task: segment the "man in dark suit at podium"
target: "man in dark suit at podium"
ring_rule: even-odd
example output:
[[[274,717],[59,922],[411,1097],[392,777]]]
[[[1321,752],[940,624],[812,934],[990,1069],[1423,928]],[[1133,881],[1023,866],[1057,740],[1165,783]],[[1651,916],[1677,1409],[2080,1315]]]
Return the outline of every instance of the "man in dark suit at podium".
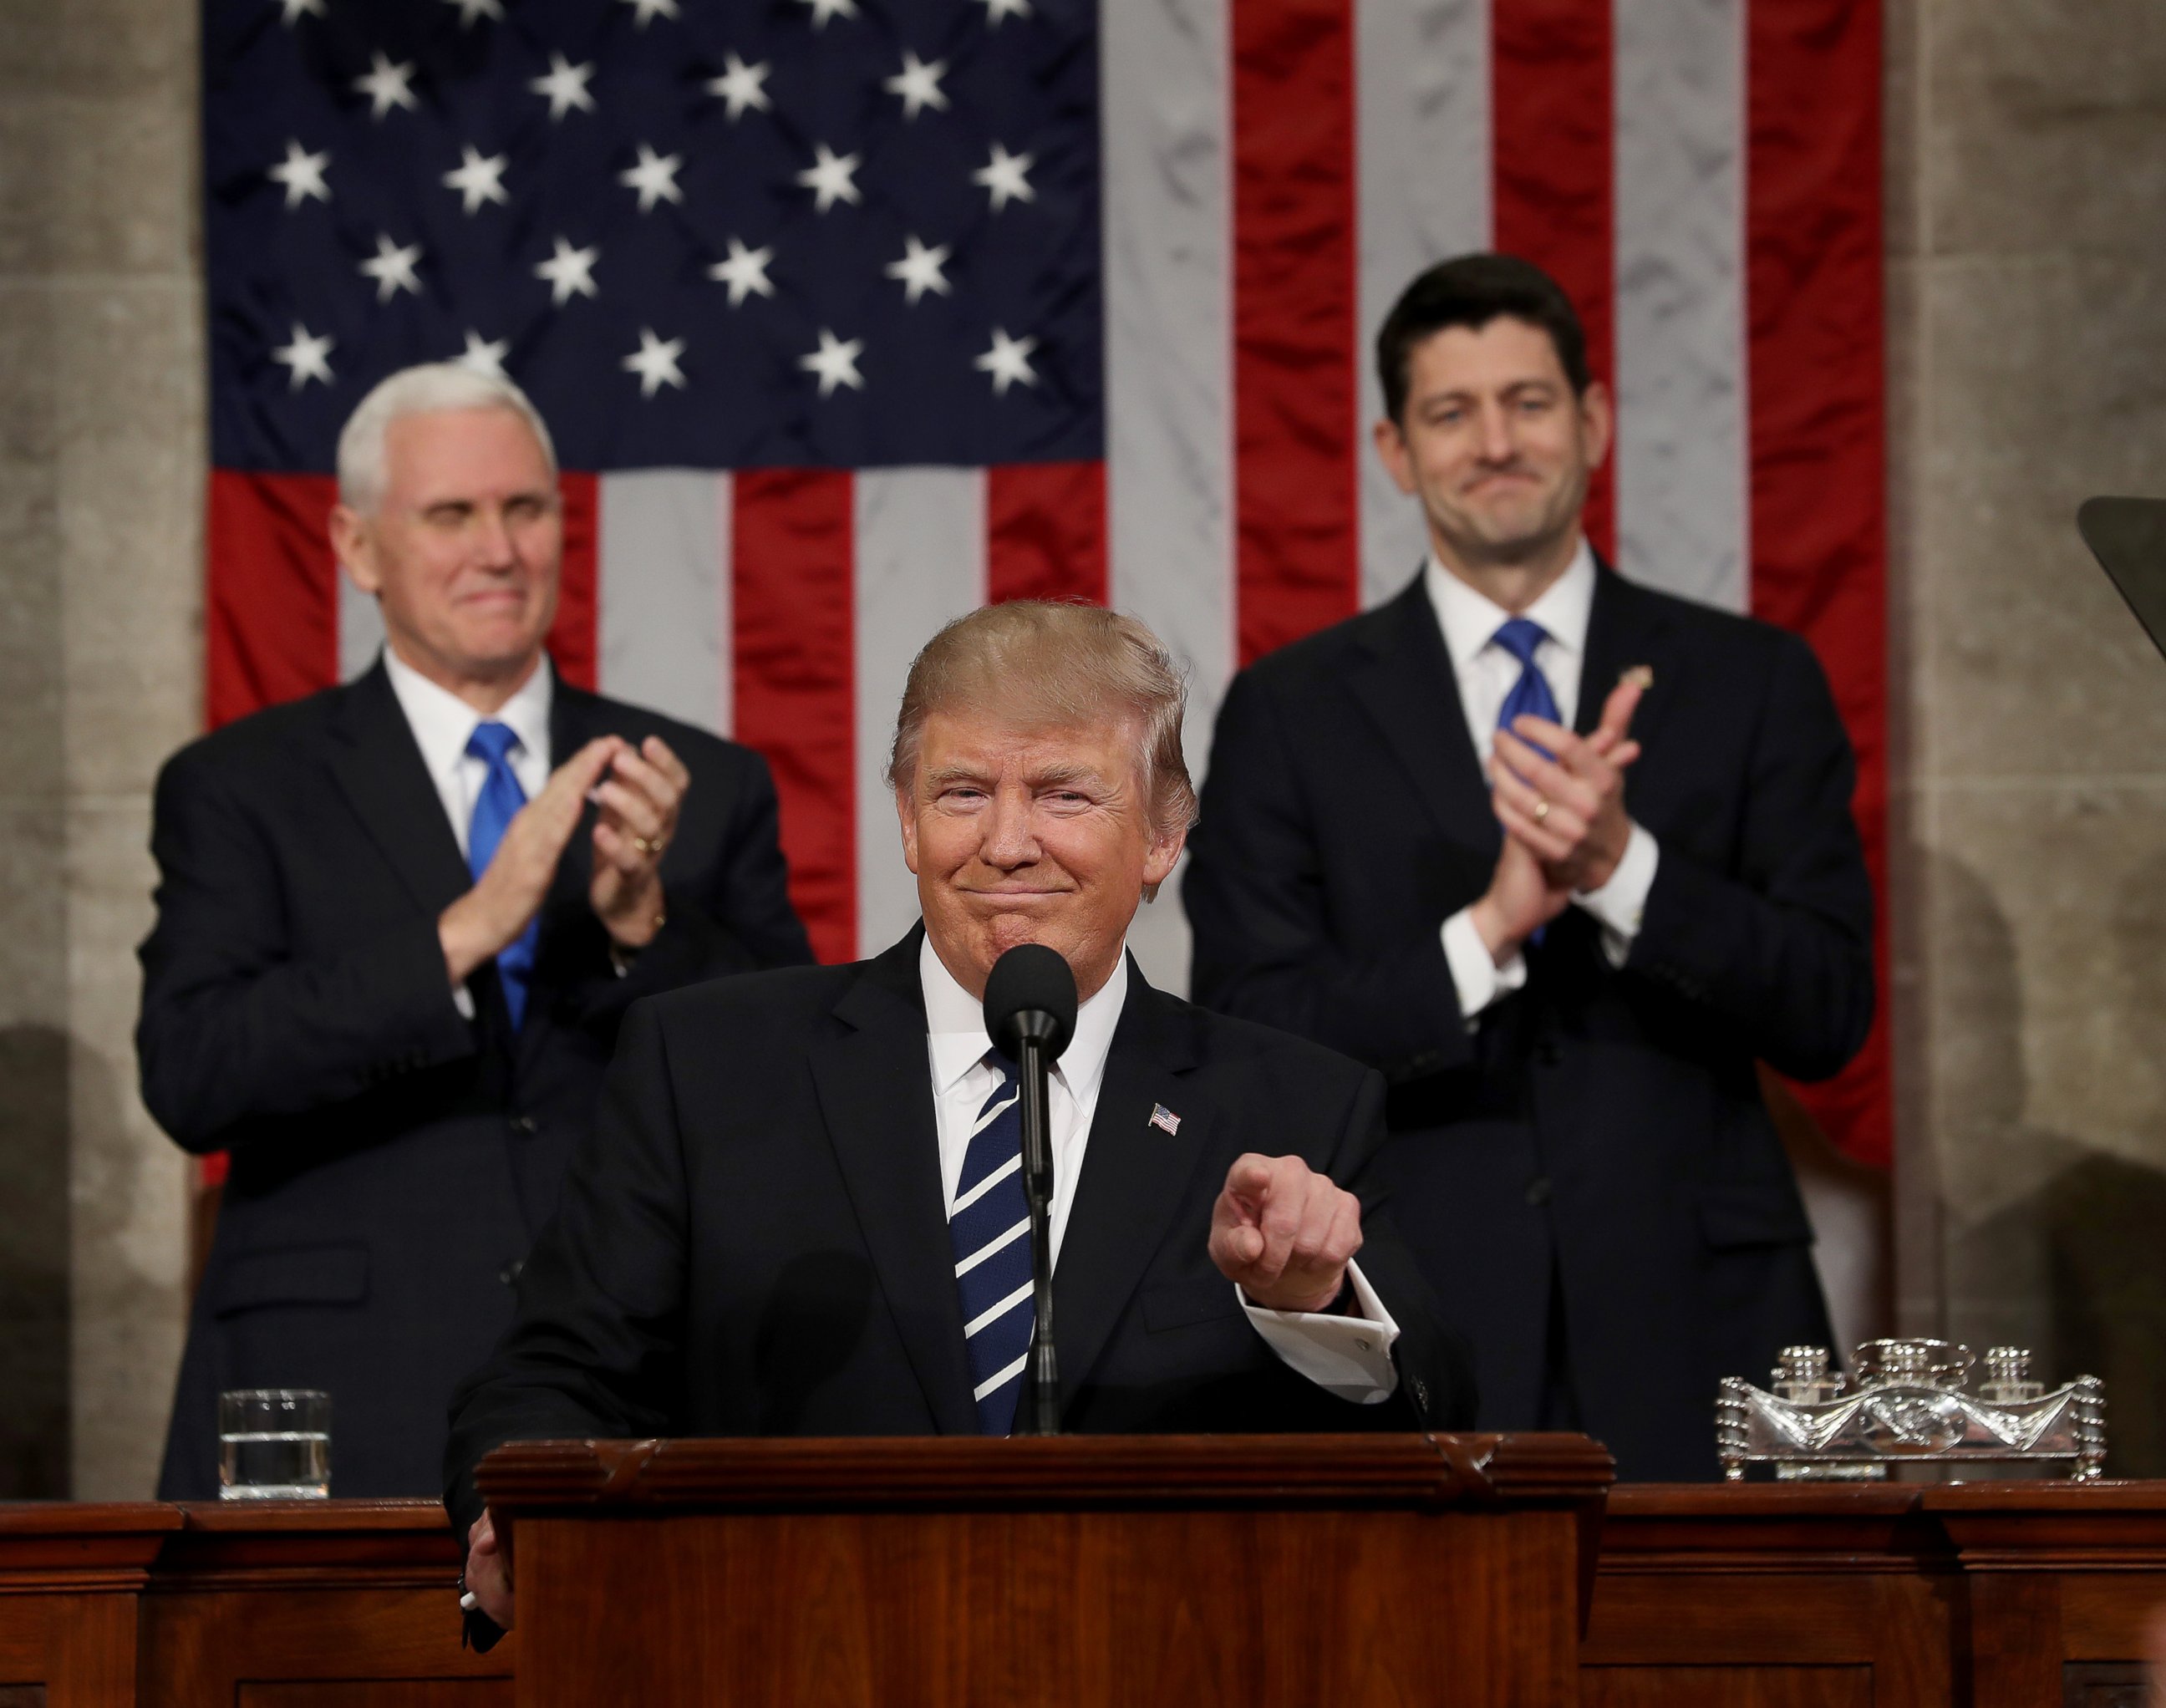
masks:
[[[231,1153],[214,1241],[195,1303],[159,1489],[165,1499],[209,1499],[219,1489],[215,1421],[220,1390],[263,1386],[326,1388],[334,1404],[334,1488],[341,1495],[408,1495],[438,1488],[446,1397],[510,1319],[513,1280],[592,1110],[624,1007],[637,997],[724,973],[810,960],[807,941],[787,902],[773,784],[753,752],[558,680],[542,649],[556,606],[562,531],[554,460],[542,422],[508,381],[441,365],[394,374],[360,404],[341,436],[333,542],[348,574],[380,604],[388,643],[377,664],[351,684],[246,718],[182,750],[158,780],[153,846],[161,874],[137,1039],[146,1105],[187,1150]]]
[[[1755,1059],[1804,1080],[1832,1075],[1862,1045],[1873,1013],[1872,896],[1851,809],[1854,762],[1821,670],[1803,640],[1771,627],[1633,585],[1596,560],[1582,529],[1588,480],[1608,447],[1611,415],[1569,300],[1539,269],[1503,256],[1472,256],[1437,266],[1410,284],[1379,334],[1378,360],[1388,408],[1376,443],[1401,488],[1423,504],[1432,553],[1398,598],[1256,663],[1223,701],[1186,884],[1197,1001],[1320,1040],[1381,1069],[1392,1085],[1384,1172],[1398,1223],[1473,1340],[1486,1428],[1582,1427],[1609,1444],[1626,1478],[1714,1476],[1712,1405],[1722,1376],[1763,1374],[1784,1344],[1830,1340],[1799,1190],[1761,1097]]]
[[[1065,1428],[1079,1432],[1450,1428],[1471,1413],[1465,1367],[1410,1259],[1365,1197],[1382,1128],[1381,1079],[1320,1047],[1197,1009],[1149,987],[1124,949],[1133,915],[1173,868],[1194,812],[1180,740],[1183,686],[1160,644],[1135,621],[1087,607],[1020,603],[961,618],[930,642],[910,674],[891,762],[905,858],[917,880],[924,924],[886,953],[858,965],[742,979],[643,1002],[627,1019],[596,1134],[573,1161],[561,1208],[521,1276],[518,1319],[454,1402],[446,1504],[470,1547],[469,1591],[499,1624],[510,1621],[510,1583],[473,1478],[486,1452],[510,1439],[669,1435],[1009,1434],[1032,1330],[1031,1234],[1021,1179],[1015,1071],[987,1038],[981,1001],[995,961],[1024,942],[1059,950],[1083,1001],[1050,1086],[1055,1314]]]

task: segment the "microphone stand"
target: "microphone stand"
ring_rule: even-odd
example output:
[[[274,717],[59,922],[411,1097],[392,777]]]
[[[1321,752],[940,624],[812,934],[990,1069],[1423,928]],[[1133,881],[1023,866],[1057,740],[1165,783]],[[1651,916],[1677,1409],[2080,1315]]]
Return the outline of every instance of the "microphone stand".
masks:
[[[1054,1176],[1050,1149],[1048,1053],[1049,1025],[1042,1030],[1029,1023],[1050,1017],[1027,1012],[1022,1017],[1020,1097],[1023,1182],[1028,1205],[1033,1246],[1033,1283],[1035,1325],[1014,1434],[1048,1436],[1059,1433],[1059,1386],[1053,1319],[1052,1256],[1049,1229]]]

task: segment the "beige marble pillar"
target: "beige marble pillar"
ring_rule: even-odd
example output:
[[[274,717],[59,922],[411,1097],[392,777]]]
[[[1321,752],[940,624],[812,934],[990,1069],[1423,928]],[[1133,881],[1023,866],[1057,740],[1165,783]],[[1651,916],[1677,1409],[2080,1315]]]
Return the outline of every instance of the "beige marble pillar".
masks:
[[[1902,1310],[1910,1325],[2032,1345],[2056,1378],[2089,1369],[2108,1381],[2114,1471],[2166,1474],[2166,667],[2088,555],[2073,527],[2078,502],[2096,492],[2166,496],[2166,29],[2156,0],[1889,0],[1889,211],[1898,731],[1897,1022],[1904,1120],[1899,1249]]]
[[[149,1494],[182,1334],[187,1170],[140,1107],[130,1039],[139,984],[132,950],[150,923],[149,792],[158,762],[197,729],[200,700],[200,496],[204,453],[193,0],[8,0],[0,6],[0,1425],[2,1478],[94,1499]],[[8,1381],[17,1359],[29,1365],[29,1400]]]

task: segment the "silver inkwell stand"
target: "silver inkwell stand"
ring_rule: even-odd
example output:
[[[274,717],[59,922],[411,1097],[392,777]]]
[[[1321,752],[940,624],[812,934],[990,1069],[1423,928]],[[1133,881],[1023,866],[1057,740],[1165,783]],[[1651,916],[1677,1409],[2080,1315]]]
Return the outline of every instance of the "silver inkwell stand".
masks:
[[[1716,1406],[1717,1449],[1727,1479],[1742,1480],[1747,1464],[1772,1463],[1778,1480],[1879,1479],[1902,1464],[1952,1467],[1959,1477],[1986,1465],[2022,1466],[2087,1482],[2100,1477],[2105,1451],[2104,1389],[2098,1378],[2085,1375],[2049,1392],[2030,1375],[2030,1352],[2010,1346],[1989,1349],[1983,1378],[1971,1386],[1974,1356],[1962,1345],[1931,1337],[1866,1340],[1854,1351],[1849,1375],[1834,1371],[1825,1347],[1785,1348],[1768,1390],[1735,1377],[1724,1378]]]

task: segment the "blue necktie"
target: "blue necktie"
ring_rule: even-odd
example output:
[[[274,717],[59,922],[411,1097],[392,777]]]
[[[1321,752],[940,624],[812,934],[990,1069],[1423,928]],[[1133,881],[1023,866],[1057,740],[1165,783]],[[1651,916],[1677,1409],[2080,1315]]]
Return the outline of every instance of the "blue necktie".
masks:
[[[1524,669],[1502,704],[1498,727],[1509,731],[1514,719],[1522,715],[1535,715],[1561,725],[1560,711],[1549,685],[1535,661],[1537,648],[1549,637],[1540,626],[1527,617],[1514,616],[1501,626],[1493,637],[1493,642],[1519,660]],[[1537,748],[1546,757],[1553,757],[1547,749]]]
[[[510,727],[498,722],[483,722],[476,726],[467,744],[466,754],[483,761],[487,769],[470,820],[468,856],[470,872],[478,881],[492,859],[514,816],[526,804],[526,796],[508,760],[510,751],[520,743]],[[515,1032],[521,1026],[538,936],[538,918],[495,957],[500,981]]]
[[[1001,1076],[978,1115],[965,1155],[949,1227],[969,1361],[981,1434],[1006,1436],[1012,1429],[1034,1323],[1033,1293],[1033,1241],[1022,1172],[1019,1086],[1014,1066],[997,1052],[989,1051],[984,1060]]]
[[[1509,731],[1514,719],[1522,715],[1535,715],[1561,724],[1561,718],[1550,685],[1535,661],[1537,648],[1548,637],[1545,631],[1531,619],[1517,616],[1502,624],[1492,638],[1497,645],[1519,660],[1524,669],[1503,701],[1498,714],[1498,727]],[[1529,942],[1539,945],[1543,940],[1546,928],[1538,928],[1531,933]],[[1546,759],[1555,755],[1538,743],[1529,743]]]

